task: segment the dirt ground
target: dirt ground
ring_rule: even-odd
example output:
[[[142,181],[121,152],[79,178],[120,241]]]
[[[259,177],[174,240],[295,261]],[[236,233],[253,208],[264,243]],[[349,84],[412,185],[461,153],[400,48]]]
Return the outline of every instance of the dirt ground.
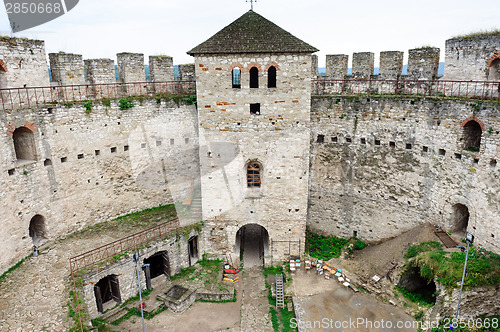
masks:
[[[403,332],[416,330],[403,328],[395,328],[400,321],[411,325],[413,319],[397,307],[385,303],[371,295],[358,293],[348,290],[335,278],[328,280],[312,271],[306,272],[299,269],[293,279],[293,288],[295,292],[294,302],[297,316],[301,321],[302,331],[394,331]],[[380,325],[377,329],[377,324],[386,324]]]
[[[368,247],[360,251],[354,251],[352,259],[342,260],[341,264],[347,269],[363,277],[367,280],[377,273],[377,271],[383,270],[391,261],[398,262],[404,261],[403,255],[411,244],[429,241],[440,241],[428,224],[424,224],[416,227],[394,238],[377,245]],[[334,263],[340,261],[333,259]]]

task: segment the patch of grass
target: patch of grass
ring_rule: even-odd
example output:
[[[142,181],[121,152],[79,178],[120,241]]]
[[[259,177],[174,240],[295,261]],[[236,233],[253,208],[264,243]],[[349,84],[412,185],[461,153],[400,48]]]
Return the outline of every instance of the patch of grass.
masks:
[[[84,106],[86,110],[85,111],[86,114],[90,114],[92,109],[92,103],[90,102],[86,102],[82,105]]]
[[[125,98],[121,98],[119,102],[119,107],[121,110],[125,110],[134,107],[134,103],[131,101]]]
[[[269,311],[271,315],[271,320],[273,328],[274,331],[279,332],[279,323],[277,315],[277,312],[275,308],[273,307],[269,307]]]
[[[422,277],[431,280],[436,276],[438,281],[445,286],[450,288],[459,287],[462,277],[466,253],[464,252],[454,252],[450,254],[446,253],[441,246],[433,250],[420,252],[413,256],[416,250],[412,249],[409,255],[410,247],[404,257],[411,259],[407,263],[411,266],[418,267]],[[482,249],[470,248],[464,285],[465,289],[481,286],[493,286],[500,285],[500,255]],[[424,246],[429,244],[422,243]]]
[[[437,248],[442,248],[442,244],[440,242],[434,241],[427,241],[429,242],[425,242],[415,245],[410,245],[405,254],[404,255],[405,258],[411,258],[416,256],[420,253],[430,251]]]
[[[24,258],[23,258],[18,262],[12,266],[5,272],[0,276],[0,281],[5,278],[6,278],[8,274],[12,272],[23,264],[26,259],[31,256],[30,254],[28,257]]]
[[[468,39],[472,39],[480,37],[495,36],[500,36],[500,30],[496,29],[491,29],[493,30],[482,30],[463,35],[458,35],[451,38],[452,39],[463,39],[467,40]]]
[[[178,273],[170,277],[171,281],[173,281],[187,276],[191,274],[195,271],[195,267],[193,266],[188,266],[190,267],[182,268],[181,267],[181,271]]]
[[[367,244],[364,242],[358,239],[354,242],[354,249],[357,250],[361,250],[365,248]]]
[[[305,247],[307,252],[313,257],[324,260],[328,260],[334,257],[336,258],[340,257],[342,247],[346,244],[348,240],[342,238],[325,236],[308,231],[306,231],[306,242]]]

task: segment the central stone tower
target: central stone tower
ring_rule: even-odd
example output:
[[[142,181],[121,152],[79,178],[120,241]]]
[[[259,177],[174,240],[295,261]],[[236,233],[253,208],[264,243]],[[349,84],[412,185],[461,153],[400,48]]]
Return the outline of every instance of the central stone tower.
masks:
[[[312,54],[318,50],[304,42],[253,11],[249,11],[206,41],[187,52],[195,58],[200,145],[201,187],[203,202],[203,217],[208,230],[205,237],[207,251],[218,255],[228,253],[236,262],[243,256],[246,266],[287,260],[290,255],[297,255],[304,250],[304,244],[307,212],[310,136],[311,78]]]

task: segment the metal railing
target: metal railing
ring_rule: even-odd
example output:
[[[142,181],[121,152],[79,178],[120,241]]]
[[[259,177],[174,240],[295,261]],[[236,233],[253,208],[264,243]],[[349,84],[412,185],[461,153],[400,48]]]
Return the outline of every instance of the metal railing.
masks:
[[[9,110],[27,107],[33,107],[41,105],[46,105],[69,102],[88,101],[93,101],[105,99],[111,99],[124,98],[132,96],[152,96],[161,94],[170,95],[192,95],[196,94],[196,81],[166,81],[164,82],[144,82],[122,83],[92,84],[42,87],[10,88],[4,89],[0,89],[0,99],[2,110]]]
[[[383,80],[361,79],[342,80],[338,79],[317,79],[312,81],[312,95],[355,95],[359,94],[364,95],[401,95],[446,98],[457,98],[489,100],[500,100],[500,82],[496,81],[454,81],[432,80]]]
[[[72,273],[92,265],[106,260],[116,255],[118,255],[128,250],[137,248],[151,241],[162,237],[179,228],[179,218],[174,218],[162,223],[147,229],[107,244],[76,256],[70,258],[70,265]]]

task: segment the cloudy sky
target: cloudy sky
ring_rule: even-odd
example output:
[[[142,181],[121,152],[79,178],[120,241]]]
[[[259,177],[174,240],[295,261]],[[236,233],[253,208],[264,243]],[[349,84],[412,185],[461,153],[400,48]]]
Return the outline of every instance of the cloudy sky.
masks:
[[[445,40],[454,36],[475,31],[500,28],[500,0],[376,0],[359,0],[355,1],[337,0],[258,0],[254,5],[254,10],[296,36],[319,49],[320,66],[324,66],[326,54],[350,54],[350,59],[353,52],[372,51],[378,56],[379,51],[396,50],[405,51],[409,49],[426,45],[440,47],[443,62]],[[45,24],[13,35],[45,40],[47,53],[61,51],[80,54],[85,58],[107,58],[116,59],[116,52],[133,52],[144,53],[147,59],[148,55],[163,54],[173,56],[175,64],[192,62],[192,58],[185,52],[202,42],[249,10],[251,4],[241,0],[80,0],[79,4],[65,15]],[[0,35],[12,35],[6,12],[3,8],[0,12]]]

